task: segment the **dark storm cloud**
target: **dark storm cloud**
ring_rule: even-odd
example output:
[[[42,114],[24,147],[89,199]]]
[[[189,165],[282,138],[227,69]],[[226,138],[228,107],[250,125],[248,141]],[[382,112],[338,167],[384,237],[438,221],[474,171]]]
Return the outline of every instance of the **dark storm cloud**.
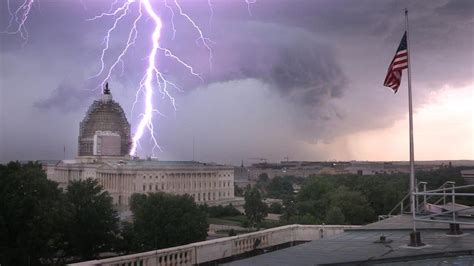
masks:
[[[92,96],[96,96],[90,92],[92,91],[86,91],[75,84],[71,81],[64,81],[55,89],[54,89],[50,96],[45,99],[37,100],[39,101],[34,102],[33,106],[41,110],[57,109],[61,111],[66,112],[76,111],[86,103],[91,101]]]
[[[456,17],[461,17],[473,20],[474,16],[474,1],[468,0],[452,0],[441,6],[435,9],[436,13],[441,14],[439,15],[444,15]]]
[[[232,28],[232,35],[226,37],[225,42],[216,47],[216,70],[210,73],[211,81],[225,81],[246,78],[252,78],[261,80],[269,84],[271,88],[284,98],[301,107],[314,106],[329,99],[342,96],[344,90],[346,86],[346,78],[339,64],[335,54],[328,44],[323,42],[307,31],[279,25],[253,22],[249,23],[230,25],[226,28]]]
[[[408,7],[410,11],[411,38],[415,94],[415,111],[430,92],[446,84],[453,86],[472,81],[473,13],[474,1],[423,0],[419,1],[335,0],[259,0],[251,6],[252,16],[248,14],[245,0],[213,0],[214,18],[210,21],[207,1],[181,0],[183,9],[189,13],[204,30],[205,35],[212,39],[213,56],[212,71],[209,71],[207,52],[197,40],[196,34],[186,21],[176,15],[177,36],[175,40],[171,40],[170,15],[165,8],[160,9],[163,19],[162,44],[191,64],[204,78],[203,83],[167,57],[159,57],[159,67],[168,78],[185,91],[181,94],[175,92],[178,108],[174,127],[183,135],[178,139],[166,126],[172,119],[160,124],[160,133],[170,138],[164,145],[193,138],[197,128],[209,138],[208,146],[217,146],[215,156],[208,159],[219,158],[220,154],[231,153],[245,141],[248,147],[231,156],[238,157],[245,153],[260,153],[256,148],[250,152],[257,142],[261,142],[263,150],[285,142],[290,152],[295,141],[329,142],[326,138],[372,129],[387,127],[406,114],[406,98],[393,96],[382,84],[386,69],[404,30],[403,8]],[[29,147],[13,132],[20,129],[24,134],[23,139],[32,138],[28,132],[49,132],[54,125],[60,123],[70,131],[56,134],[70,137],[68,147],[76,144],[77,124],[83,116],[86,108],[99,93],[90,91],[101,82],[100,78],[89,79],[98,69],[103,35],[112,22],[107,19],[92,22],[85,20],[109,9],[110,1],[85,0],[81,1],[42,1],[40,10],[36,5],[27,24],[31,39],[22,47],[19,36],[1,35],[0,53],[2,89],[8,88],[5,98],[13,98],[22,104],[21,110],[14,104],[6,105],[0,102],[0,107],[7,106],[4,113],[17,112],[26,120],[36,116],[27,112],[43,113],[45,119],[33,127],[30,123],[14,124],[14,118],[5,118],[16,130],[6,131],[4,139],[9,139],[7,151],[21,150],[16,158],[28,153]],[[143,72],[150,43],[146,32],[153,26],[151,20],[142,20],[136,45],[125,59],[124,69],[118,68],[111,79],[114,97],[127,111],[135,98],[135,90]],[[123,20],[110,45],[112,54],[116,55],[126,36],[130,20]],[[42,143],[45,147],[33,155],[39,157],[58,141],[53,138]],[[8,13],[0,3],[0,26],[4,26]],[[185,147],[169,146],[168,152],[184,155]],[[230,134],[240,141],[228,145]],[[178,116],[189,113],[190,117],[186,123]],[[215,128],[225,128],[232,132],[213,132]],[[276,136],[267,138],[268,132],[281,132]],[[136,118],[129,116],[129,121],[134,125]],[[233,119],[236,112],[242,114]],[[215,139],[223,139],[215,145]],[[247,113],[240,109],[251,109]]]

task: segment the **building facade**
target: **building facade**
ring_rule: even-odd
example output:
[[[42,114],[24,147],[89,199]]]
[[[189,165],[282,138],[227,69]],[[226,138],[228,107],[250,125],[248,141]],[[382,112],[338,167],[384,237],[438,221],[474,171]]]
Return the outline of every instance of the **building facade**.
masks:
[[[120,207],[128,207],[132,194],[139,193],[163,192],[178,195],[189,194],[198,203],[204,203],[212,205],[231,202],[234,197],[234,167],[230,166],[189,161],[161,161],[154,159],[139,159],[128,155],[130,148],[130,126],[120,105],[112,100],[112,96],[107,85],[101,100],[93,102],[80,126],[79,134],[78,157],[73,160],[64,160],[54,163],[44,164],[48,179],[58,182],[61,187],[66,187],[68,183],[74,180],[84,180],[89,178],[97,180],[112,196],[114,204]]]
[[[94,162],[86,162],[79,160],[64,160],[54,165],[47,165],[48,178],[59,183],[63,187],[73,180],[84,180],[89,178],[97,180],[110,194],[113,198],[114,204],[127,207],[133,193],[140,193],[163,192],[178,195],[188,194],[194,198],[195,202],[199,203],[216,204],[230,202],[234,197],[234,178],[233,167],[214,164],[208,164],[196,162],[177,161],[139,160],[141,159],[115,161],[110,158],[103,158]]]

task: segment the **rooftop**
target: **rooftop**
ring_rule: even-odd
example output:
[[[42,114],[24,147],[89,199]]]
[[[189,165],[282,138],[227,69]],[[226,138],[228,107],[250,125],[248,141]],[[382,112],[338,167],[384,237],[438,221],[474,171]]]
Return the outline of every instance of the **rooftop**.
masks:
[[[144,159],[122,160],[101,160],[99,159],[93,162],[92,161],[72,160],[66,160],[60,161],[60,165],[66,167],[84,167],[117,168],[123,168],[132,170],[151,169],[164,169],[168,168],[172,169],[179,168],[183,169],[190,168],[194,169],[198,168],[209,169],[213,169],[213,168],[226,170],[225,169],[233,170],[233,166],[229,166],[212,163],[205,163],[194,161],[164,161],[153,159]]]
[[[447,235],[449,225],[435,223],[417,222],[417,228],[421,233],[423,242],[428,245],[421,248],[406,247],[409,242],[409,234],[412,228],[410,215],[404,215],[395,217],[358,228],[349,229],[342,233],[296,246],[233,262],[226,265],[304,265],[339,264],[358,264],[387,263],[420,260],[437,257],[450,257],[449,261],[454,256],[464,256],[461,261],[468,261],[472,265],[474,257],[474,226],[462,226],[463,235],[456,236]],[[381,236],[385,236],[388,242],[382,243],[377,243]],[[431,261],[420,265],[430,265]]]

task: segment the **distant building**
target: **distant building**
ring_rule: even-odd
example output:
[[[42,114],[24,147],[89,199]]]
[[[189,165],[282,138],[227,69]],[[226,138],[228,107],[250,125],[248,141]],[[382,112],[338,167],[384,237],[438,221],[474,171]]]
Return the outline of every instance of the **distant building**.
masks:
[[[94,162],[86,162],[78,160],[64,160],[54,165],[47,165],[47,174],[49,179],[57,182],[64,187],[72,180],[83,180],[89,178],[96,179],[111,195],[115,204],[119,206],[128,206],[131,195],[135,193],[163,192],[180,195],[188,194],[192,196],[197,203],[219,204],[231,201],[234,197],[234,181],[233,168],[226,166],[193,162],[157,161],[159,160],[125,160],[121,161],[105,160],[98,160]]]
[[[293,161],[283,161],[279,163],[257,163],[247,168],[248,174],[250,180],[257,180],[260,175],[264,173],[271,179],[277,176],[291,176],[307,178],[307,177],[315,175],[329,175],[348,174],[365,175],[388,174],[404,173],[407,174],[411,171],[407,162],[368,162],[354,161],[346,162],[342,161],[330,162]],[[427,164],[422,162],[415,164],[415,171],[431,171],[439,168],[441,166],[434,164]]]
[[[474,169],[470,169],[466,170],[462,170],[461,173],[462,176],[466,184],[469,185],[474,184]]]
[[[113,100],[110,91],[107,86],[100,101],[94,101],[80,125],[79,136],[78,156],[76,159],[45,163],[44,168],[49,179],[57,182],[63,187],[73,180],[83,180],[89,178],[95,179],[109,192],[117,206],[127,208],[132,194],[138,193],[162,192],[180,195],[187,194],[193,197],[197,203],[218,204],[230,202],[234,199],[234,170],[232,166],[185,161],[161,161],[153,159],[144,159],[131,158],[129,153],[131,145],[130,136],[130,125],[127,120],[124,111],[118,103]]]

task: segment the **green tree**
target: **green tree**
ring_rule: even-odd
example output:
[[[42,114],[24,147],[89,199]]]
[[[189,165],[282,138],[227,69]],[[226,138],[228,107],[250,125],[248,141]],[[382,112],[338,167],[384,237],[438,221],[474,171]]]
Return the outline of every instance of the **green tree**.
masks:
[[[298,211],[295,204],[294,200],[290,199],[286,199],[283,201],[283,205],[284,207],[282,213],[282,217],[281,217],[284,221],[289,222],[292,218],[298,214]]]
[[[330,197],[330,206],[338,207],[342,212],[346,220],[350,224],[364,224],[372,221],[375,219],[375,215],[365,196],[360,192],[351,190],[344,186],[341,186],[332,193]]]
[[[327,212],[326,214],[325,223],[327,224],[336,225],[340,225],[345,223],[345,217],[340,208],[338,207],[331,206]]]
[[[66,253],[70,255],[77,256],[84,260],[93,258],[100,252],[109,251],[115,242],[118,231],[118,216],[116,211],[113,206],[112,197],[100,186],[96,180],[90,179],[82,181],[73,181],[69,183],[66,194],[67,214],[67,248]]]
[[[283,208],[282,204],[278,202],[274,202],[270,204],[269,211],[271,213],[278,214],[282,214]]]
[[[254,227],[255,225],[260,226],[263,220],[267,213],[267,205],[263,202],[261,192],[256,188],[252,188],[246,192],[244,198],[245,198],[245,202],[244,206],[245,214],[249,222],[250,226]]]
[[[234,184],[234,196],[237,197],[243,197],[244,195],[244,189]]]
[[[5,166],[0,164],[0,265],[38,265],[42,263],[52,263],[54,257],[59,256],[58,251],[62,250],[63,236],[62,231],[63,217],[62,194],[56,183],[49,181],[38,163],[21,164],[17,162],[11,162]]]
[[[261,173],[258,177],[258,178],[257,182],[266,183],[269,181],[269,177],[267,173]]]
[[[187,195],[173,195],[161,193],[151,193],[147,195],[139,194],[132,195],[131,202],[131,211],[133,212],[135,241],[140,252],[141,251],[171,247],[205,240],[207,236],[208,225],[207,218],[207,213],[203,209],[198,207],[191,196]]]
[[[114,247],[115,250],[122,253],[128,254],[133,252],[139,250],[138,245],[136,242],[134,227],[133,223],[124,221],[120,223],[120,231],[118,236],[117,237]]]
[[[292,182],[290,177],[283,177],[277,176],[268,182],[268,184],[266,187],[267,196],[271,198],[275,198],[282,199],[284,198],[293,196],[293,187]]]
[[[292,216],[289,221],[290,224],[306,224],[304,225],[313,224],[318,224],[319,222],[313,215],[309,214],[303,214],[305,215],[300,215]]]
[[[260,192],[265,192],[267,188],[269,182],[269,178],[268,174],[264,173],[261,173],[258,177],[256,184],[256,187],[262,191]]]
[[[209,215],[209,217],[217,217],[215,218],[230,216],[234,216],[241,215],[240,211],[234,207],[233,206],[232,204],[227,204],[229,205],[223,206],[222,205],[207,207],[206,205],[202,205],[202,206],[206,206],[205,209],[206,211]]]
[[[323,220],[326,214],[327,208],[330,202],[329,195],[331,191],[333,191],[336,184],[337,177],[333,176],[318,176],[309,178],[303,185],[300,191],[296,197],[296,206],[299,215],[303,215],[308,213],[314,216],[319,220]]]

